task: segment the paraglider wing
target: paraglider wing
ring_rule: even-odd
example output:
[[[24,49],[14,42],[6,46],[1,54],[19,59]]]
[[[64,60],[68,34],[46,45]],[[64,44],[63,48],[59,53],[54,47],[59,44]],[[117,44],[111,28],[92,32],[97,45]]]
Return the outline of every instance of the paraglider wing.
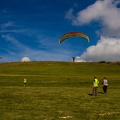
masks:
[[[73,37],[81,37],[85,38],[88,42],[90,41],[88,36],[85,34],[81,32],[69,32],[60,37],[59,42],[60,45],[65,39]]]

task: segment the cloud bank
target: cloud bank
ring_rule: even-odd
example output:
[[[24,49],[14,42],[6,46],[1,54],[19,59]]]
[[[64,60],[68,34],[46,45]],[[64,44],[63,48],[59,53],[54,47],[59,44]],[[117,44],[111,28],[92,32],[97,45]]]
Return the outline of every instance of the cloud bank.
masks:
[[[118,39],[113,38],[109,38],[101,37],[101,38],[96,45],[91,46],[88,48],[87,49],[80,57],[76,57],[76,60],[74,61],[78,62],[89,61],[89,62],[94,61],[98,61],[96,62],[103,61],[120,61],[120,51],[119,53],[120,47],[120,41],[119,37]]]
[[[90,24],[91,22],[95,22],[100,24],[101,28],[99,31],[101,33],[101,37],[99,41],[95,44],[97,45],[90,46],[80,57],[76,57],[76,61],[78,62],[89,61],[99,61],[103,60],[108,61],[120,61],[120,52],[119,54],[120,48],[120,9],[118,6],[120,5],[120,1],[118,0],[97,0],[95,3],[89,6],[85,9],[81,11],[80,11],[75,15],[73,15],[74,10],[71,8],[66,14],[66,18],[72,21],[72,25],[80,26],[83,25]]]

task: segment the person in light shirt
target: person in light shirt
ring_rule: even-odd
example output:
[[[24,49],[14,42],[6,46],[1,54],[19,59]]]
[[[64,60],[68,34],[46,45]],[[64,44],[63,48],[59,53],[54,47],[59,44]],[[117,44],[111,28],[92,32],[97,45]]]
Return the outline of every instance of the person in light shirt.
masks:
[[[106,77],[103,77],[103,84],[102,82],[103,86],[103,93],[106,94],[107,93],[108,81]]]

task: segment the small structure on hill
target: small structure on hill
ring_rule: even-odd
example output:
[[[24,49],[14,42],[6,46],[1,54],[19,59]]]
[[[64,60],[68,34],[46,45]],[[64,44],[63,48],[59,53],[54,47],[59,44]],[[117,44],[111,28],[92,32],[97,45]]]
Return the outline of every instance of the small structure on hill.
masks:
[[[27,57],[23,57],[21,60],[21,62],[30,62],[30,59]]]

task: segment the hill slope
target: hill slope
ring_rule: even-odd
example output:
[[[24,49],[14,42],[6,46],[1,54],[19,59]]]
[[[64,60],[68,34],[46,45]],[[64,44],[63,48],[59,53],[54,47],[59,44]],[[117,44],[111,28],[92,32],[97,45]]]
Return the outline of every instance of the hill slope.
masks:
[[[0,66],[0,112],[1,120],[14,120],[12,119],[19,120],[64,120],[62,119],[71,120],[97,120],[95,119],[102,120],[104,119],[109,120],[120,120],[120,103],[118,102],[120,98],[119,92],[120,90],[120,67],[119,63],[83,63],[61,62],[29,62],[21,63],[17,63],[1,63]],[[98,96],[94,97],[89,95],[92,93],[92,86],[93,76],[97,76],[100,82],[98,90]],[[102,85],[101,83],[104,76],[108,77],[109,85],[107,94],[102,94]],[[27,79],[27,83],[25,88],[23,82],[24,77],[28,78]]]

